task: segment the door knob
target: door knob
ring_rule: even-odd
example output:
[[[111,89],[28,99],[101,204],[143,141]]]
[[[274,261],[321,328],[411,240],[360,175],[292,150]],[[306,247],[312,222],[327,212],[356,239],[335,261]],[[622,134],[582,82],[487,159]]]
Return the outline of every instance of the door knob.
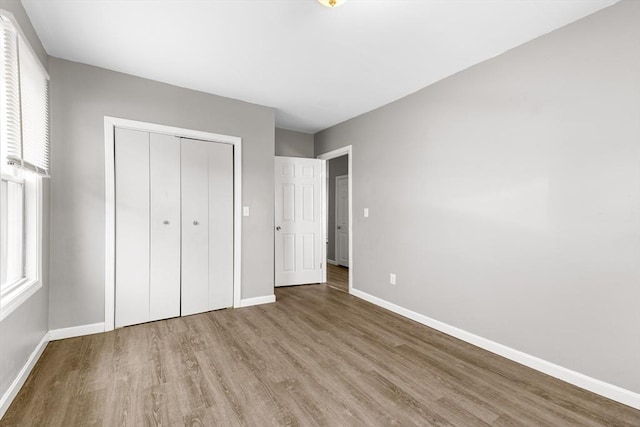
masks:
[[[163,223],[163,224],[168,225],[169,223],[169,221],[168,220],[164,220]]]
[[[280,231],[281,229],[280,225],[279,227],[278,225],[276,228],[277,231]]]
[[[337,229],[341,229],[341,226],[337,226]]]
[[[199,223],[199,222],[194,220],[193,223],[193,225],[198,225]]]

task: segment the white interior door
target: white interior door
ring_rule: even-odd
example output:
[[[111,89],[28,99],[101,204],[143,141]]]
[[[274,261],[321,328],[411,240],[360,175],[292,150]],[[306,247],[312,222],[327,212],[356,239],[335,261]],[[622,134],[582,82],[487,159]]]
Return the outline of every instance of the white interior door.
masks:
[[[149,321],[149,285],[150,281],[149,268],[150,241],[149,164],[149,134],[145,132],[115,128],[115,201],[116,239],[115,243],[116,259],[115,279],[116,283],[115,298],[115,326],[120,327]]]
[[[181,207],[180,192],[180,142],[179,137],[150,133],[150,231],[150,262],[149,266],[150,274],[149,301],[150,321],[180,316],[180,282],[181,232],[180,213]]]
[[[321,160],[285,157],[275,157],[275,286],[295,285],[321,282],[323,276],[321,190],[323,169]]]
[[[208,281],[209,273],[209,226],[208,149],[208,142],[186,139],[181,139],[182,240],[181,297],[182,316],[201,312],[208,311],[209,291]]]
[[[233,306],[233,228],[234,224],[233,215],[233,191],[234,187],[233,174],[233,145],[218,143],[208,143],[209,195],[209,299],[208,310],[216,310]]]
[[[340,265],[349,267],[349,215],[348,208],[349,194],[348,175],[336,177],[336,199],[335,203],[336,207],[336,217],[335,244],[336,262]]]

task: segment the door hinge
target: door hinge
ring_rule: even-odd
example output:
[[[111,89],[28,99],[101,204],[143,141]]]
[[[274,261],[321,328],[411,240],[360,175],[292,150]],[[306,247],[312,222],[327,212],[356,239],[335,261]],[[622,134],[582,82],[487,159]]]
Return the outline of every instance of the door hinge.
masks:
[[[320,263],[320,269],[324,268],[323,267],[323,263]]]

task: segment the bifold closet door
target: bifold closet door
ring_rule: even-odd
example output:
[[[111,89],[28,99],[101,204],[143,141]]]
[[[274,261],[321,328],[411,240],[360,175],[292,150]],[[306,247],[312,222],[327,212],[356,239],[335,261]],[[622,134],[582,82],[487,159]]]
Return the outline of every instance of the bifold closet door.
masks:
[[[115,326],[121,327],[161,319],[180,316],[180,240],[181,236],[180,209],[180,141],[177,137],[116,128],[115,137],[116,205],[116,289]]]
[[[115,326],[120,327],[149,321],[149,287],[150,231],[149,222],[150,214],[149,191],[149,133],[115,128],[115,171],[116,263]]]
[[[182,315],[186,315],[233,306],[233,154],[231,145],[185,139],[181,139],[182,236]]]
[[[181,234],[180,211],[181,202],[180,197],[180,138],[173,136],[150,133],[149,161],[150,167],[150,258],[149,317],[150,321],[180,316],[180,256]]]
[[[208,311],[208,240],[209,236],[208,227],[208,143],[201,141],[181,139],[181,177],[182,199],[182,266],[181,311],[183,316]]]
[[[230,144],[210,143],[208,148],[209,154],[209,264],[209,311],[233,306],[233,190],[234,186],[233,177],[233,148]]]
[[[233,149],[231,145],[178,138],[171,136],[117,128],[115,132],[116,210],[116,270],[115,323],[117,327],[229,307],[233,306]]]

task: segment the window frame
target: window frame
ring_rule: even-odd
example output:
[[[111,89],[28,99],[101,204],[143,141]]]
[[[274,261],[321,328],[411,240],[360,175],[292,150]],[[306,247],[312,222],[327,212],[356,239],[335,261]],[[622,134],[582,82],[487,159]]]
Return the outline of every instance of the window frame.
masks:
[[[0,182],[7,182],[6,191],[8,192],[10,183],[20,186],[21,194],[21,199],[22,205],[20,209],[21,211],[21,237],[20,248],[22,253],[20,259],[20,277],[10,283],[2,283],[0,278],[0,299],[7,292],[7,288],[11,288],[18,282],[27,277],[26,276],[26,247],[25,243],[26,237],[26,222],[25,201],[26,195],[24,178],[10,174],[1,173],[0,176]],[[5,193],[3,184],[0,194],[4,203],[9,202],[9,195]],[[8,229],[12,224],[7,223]],[[5,233],[9,234],[7,229]],[[1,212],[5,212],[3,208]],[[0,264],[0,270],[2,267]]]
[[[25,172],[23,180],[24,195],[23,222],[23,251],[24,277],[0,290],[0,322],[8,316],[38,290],[42,287],[42,207],[43,203],[42,186],[42,177],[30,172]],[[0,204],[4,204],[5,197],[0,197]]]
[[[43,194],[43,175],[23,169],[14,174],[17,169],[5,163],[4,159],[0,159],[0,175],[7,176],[17,175],[24,180],[23,216],[24,220],[23,227],[25,235],[23,239],[23,260],[25,277],[0,290],[0,323],[25,302],[43,286],[42,264],[43,250],[43,238],[42,227],[44,199]],[[36,60],[48,80],[49,76],[12,13],[0,8],[0,16],[10,22],[19,37]],[[0,197],[0,204],[4,203],[4,197]]]

